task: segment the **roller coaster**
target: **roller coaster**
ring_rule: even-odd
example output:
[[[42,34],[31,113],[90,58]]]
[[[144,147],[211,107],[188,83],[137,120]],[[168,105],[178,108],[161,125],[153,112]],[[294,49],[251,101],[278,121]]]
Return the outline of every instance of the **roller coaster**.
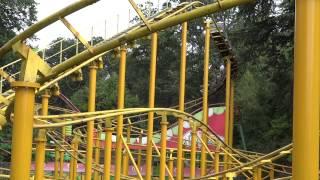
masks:
[[[98,0],[80,0],[34,24],[10,40],[0,48],[0,58],[12,50],[22,58],[0,67],[1,83],[0,108],[0,126],[2,127],[7,123],[12,125],[12,152],[2,150],[1,154],[12,156],[9,166],[0,167],[0,177],[4,179],[22,180],[33,179],[68,179],[72,180],[125,179],[221,179],[225,180],[240,179],[278,179],[313,180],[318,179],[319,161],[319,66],[320,53],[317,49],[320,45],[320,29],[318,25],[320,21],[320,2],[313,0],[296,0],[296,24],[294,86],[294,126],[293,143],[266,154],[241,150],[233,148],[234,104],[234,86],[233,79],[237,72],[238,64],[237,59],[224,33],[213,19],[207,19],[204,24],[205,35],[202,97],[185,103],[186,64],[188,21],[200,18],[238,6],[255,2],[251,0],[217,0],[209,5],[196,1],[186,2],[165,9],[150,17],[145,17],[133,0],[128,0],[141,19],[139,23],[97,44],[89,43],[65,17],[94,3],[99,3]],[[181,27],[181,44],[179,104],[173,107],[155,108],[155,93],[158,32],[177,25]],[[136,40],[151,35],[150,75],[149,80],[149,105],[145,108],[124,108],[126,76],[126,59],[127,51]],[[99,111],[95,110],[96,85],[97,71],[103,67],[103,56],[109,53],[114,54],[114,58],[119,60],[119,71],[117,109]],[[26,44],[26,40],[42,29],[60,20],[78,41],[74,44],[51,55],[46,57],[46,48],[37,52]],[[82,80],[82,67],[89,66],[88,112],[81,112],[59,90],[59,81],[69,76],[76,80]],[[207,97],[217,89],[209,89],[209,61],[211,43],[219,50],[220,55],[225,61],[225,77],[215,88],[225,88],[225,103],[216,105],[209,101]],[[66,103],[68,108],[48,106],[51,96],[58,96]],[[74,56],[66,60],[62,58],[63,52],[73,47],[77,47]],[[55,160],[50,169],[45,157],[46,152],[51,152]],[[215,113],[222,116],[223,129],[217,130]],[[292,167],[280,160],[292,155],[293,159]],[[59,62],[51,63],[49,59],[55,56],[60,58]],[[36,104],[36,96],[42,97],[41,104]],[[50,45],[62,44],[63,39]],[[81,43],[85,49],[78,48]],[[32,152],[36,154],[33,162]]]

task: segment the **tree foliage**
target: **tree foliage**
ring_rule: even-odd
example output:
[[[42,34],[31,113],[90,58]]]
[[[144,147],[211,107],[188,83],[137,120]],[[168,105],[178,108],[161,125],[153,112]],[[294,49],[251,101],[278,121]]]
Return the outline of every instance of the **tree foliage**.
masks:
[[[36,12],[37,14],[36,7],[37,3],[33,0],[9,0],[11,1],[4,0],[0,0],[0,47],[10,39],[16,35],[16,33],[31,25],[36,19]],[[17,57],[12,54],[11,52],[4,57],[0,63],[0,65],[3,65]]]
[[[263,0],[259,1],[254,5],[241,7],[234,20],[233,26],[229,28],[228,36],[233,46],[240,64],[238,79],[236,79],[236,103],[241,111],[241,116],[238,117],[242,122],[247,140],[248,147],[251,149],[267,152],[291,142],[292,134],[292,84],[293,78],[292,74],[293,56],[294,14],[294,2],[286,0],[281,1]]]

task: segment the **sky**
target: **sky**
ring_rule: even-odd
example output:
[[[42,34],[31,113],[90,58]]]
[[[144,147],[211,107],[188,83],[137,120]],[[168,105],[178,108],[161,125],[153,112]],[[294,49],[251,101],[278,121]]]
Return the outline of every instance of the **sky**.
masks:
[[[136,16],[136,12],[134,10],[131,6],[128,0],[101,0],[96,3],[92,5],[86,7],[66,17],[66,18],[85,38],[89,40],[92,35],[97,36],[105,37],[109,37],[115,34],[119,31],[126,29],[129,25],[129,10],[130,12],[130,18]],[[74,37],[65,26],[59,21],[38,32],[36,35],[39,40],[36,41],[35,44],[42,48],[48,45],[50,42],[58,37],[65,37],[69,38]],[[36,0],[38,4],[37,8],[38,12],[37,16],[39,21],[40,20],[69,5],[77,1],[75,0]],[[134,0],[138,4],[142,4],[147,0]],[[157,5],[159,1],[163,2],[166,0],[153,0],[154,4]]]

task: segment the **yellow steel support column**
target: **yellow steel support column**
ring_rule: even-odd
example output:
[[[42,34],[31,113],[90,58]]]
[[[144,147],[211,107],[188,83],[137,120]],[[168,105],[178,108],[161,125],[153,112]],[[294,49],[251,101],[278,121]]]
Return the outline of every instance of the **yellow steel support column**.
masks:
[[[128,175],[129,171],[129,156],[128,152],[125,152],[123,155],[123,173],[124,175]],[[131,131],[131,123],[129,118],[128,120],[128,124],[129,124],[127,128],[127,134],[126,143],[128,144],[130,143]]]
[[[254,176],[253,180],[261,180],[262,179],[262,175],[261,168],[262,167],[258,166],[254,168]]]
[[[293,170],[292,172],[293,180],[312,179],[318,179],[319,165],[319,103],[320,98],[319,95],[320,91],[319,87],[320,65],[320,22],[320,0],[296,0],[296,13],[295,36],[294,85],[293,112]]]
[[[73,138],[71,145],[71,149],[72,147],[73,153],[72,151],[73,157],[72,155],[69,163],[69,179],[71,180],[75,179],[73,178],[74,172],[74,165],[73,167],[74,161],[74,157],[73,156],[75,155],[75,151],[74,140]]]
[[[258,174],[257,168],[254,168],[253,171],[253,178],[251,179],[256,180],[257,180]]]
[[[104,165],[104,180],[110,180],[111,159],[112,149],[112,134],[114,130],[115,129],[110,126],[106,126],[105,144]],[[106,124],[108,124],[107,122]]]
[[[32,148],[33,123],[34,108],[35,96],[35,89],[39,87],[39,84],[35,83],[18,81],[12,83],[12,85],[15,89],[16,93],[15,92],[14,114],[13,129],[12,140],[11,165],[10,180],[29,180],[29,173],[31,164]]]
[[[274,166],[272,165],[271,164],[271,168],[269,172],[269,178],[270,180],[274,180]]]
[[[123,109],[124,107],[125,87],[125,82],[126,62],[126,53],[127,51],[125,47],[121,47],[120,54],[119,72],[118,89],[118,109]],[[121,170],[122,162],[121,164],[122,154],[122,142],[121,137],[123,133],[123,115],[119,115],[117,121],[117,126],[116,133],[117,131],[116,146],[116,159],[115,178],[116,180],[120,180]]]
[[[228,144],[231,148],[233,145],[233,137],[234,121],[234,82],[231,78],[230,83],[230,103],[229,114],[230,112],[229,119],[229,134],[228,136],[229,140]]]
[[[95,162],[98,166],[100,163],[100,143],[101,131],[99,131],[97,135],[98,136],[96,140],[95,155]],[[99,180],[99,172],[97,171],[94,172],[94,178],[92,179],[96,180]]]
[[[86,157],[86,161],[85,176],[85,180],[91,180],[92,175],[93,151],[93,141],[94,125],[94,121],[89,121],[87,124],[87,138]],[[97,69],[98,68],[94,62],[89,68],[89,86],[88,105],[88,112],[94,112],[95,110],[96,87]]]
[[[74,157],[75,157],[73,161],[73,176],[72,174],[73,180],[76,180],[77,178],[77,171],[78,167],[77,169],[78,165],[76,164],[78,164],[77,160],[78,156],[78,151],[80,140],[80,139],[77,135],[74,140]]]
[[[156,72],[156,68],[157,50],[158,36],[157,32],[152,34],[151,51],[150,71],[149,88],[149,108],[154,108],[155,94],[155,90]],[[153,150],[152,145],[153,129],[154,117],[154,113],[149,111],[148,116],[148,120],[147,139],[146,162],[146,175],[145,179],[147,180],[151,180],[152,170],[152,154]]]
[[[229,144],[230,120],[230,94],[231,76],[231,62],[229,58],[227,58],[226,61],[226,78],[225,101],[225,109],[226,107],[225,116],[225,142],[227,145],[231,145]],[[224,155],[224,170],[227,170],[229,165],[229,158],[226,152]],[[225,175],[223,179],[226,179]]]
[[[60,157],[59,149],[58,145],[56,145],[55,150],[55,155],[54,170],[54,175],[55,179],[59,179],[59,157],[60,159],[59,155]]]
[[[179,109],[180,111],[184,111],[185,94],[185,90],[186,70],[186,66],[187,38],[187,21],[182,24],[181,50],[181,54],[180,71],[180,76],[179,95]],[[183,152],[182,154],[183,148],[183,124],[184,120],[182,118],[178,118],[178,136],[177,165],[177,174],[176,178],[177,180],[181,180],[183,171],[182,166],[183,160]]]
[[[62,178],[63,178],[64,172],[64,155],[65,153],[63,149],[61,150],[60,151],[60,166],[59,177]],[[65,140],[65,127],[62,127],[62,138],[64,142]]]
[[[211,23],[210,21],[206,21],[205,28],[205,44],[204,63],[204,67],[203,72],[204,70],[203,81],[203,123],[206,124],[207,124],[208,118],[208,81],[209,71],[210,45],[210,39]],[[206,174],[206,166],[207,156],[206,149],[202,144],[201,149],[201,157],[200,166],[201,176],[207,175]],[[205,144],[207,141],[206,133],[202,133],[202,137],[201,137]],[[206,129],[203,129],[203,131],[206,131]]]
[[[60,159],[59,166],[60,166],[59,171],[59,177],[62,178],[63,178],[64,172],[64,153],[65,155],[64,150],[60,150],[60,152],[59,150],[60,154],[59,158],[60,156],[59,161]]]
[[[46,136],[46,130],[44,129],[39,129],[38,136],[36,139],[37,144],[36,145],[36,161],[35,174],[35,178],[36,180],[40,180],[44,179],[44,168],[45,158],[45,154]],[[46,90],[42,96],[42,115],[47,115],[48,113],[48,107],[49,99],[50,95],[49,94]]]
[[[74,147],[76,154],[75,152],[75,157],[76,157],[73,161],[73,176],[72,174],[73,180],[75,180],[77,179],[78,167],[78,159],[77,161],[78,156],[79,142],[80,141],[76,142],[74,145]]]
[[[127,151],[125,151],[127,150],[123,151],[123,161],[122,170],[122,174],[127,176],[128,174],[129,167],[127,166],[129,166],[128,162],[129,164],[129,161],[127,161],[129,157],[129,155]]]
[[[161,141],[160,164],[160,180],[165,180],[166,176],[166,172],[165,174],[166,168],[166,157],[167,135],[167,126],[168,124],[167,119],[167,115],[165,114],[163,115],[162,116],[162,121],[160,122],[161,126]]]
[[[168,168],[170,172],[173,176],[175,175],[174,172],[174,163],[173,154],[173,150],[170,150],[169,162],[168,163]]]
[[[262,170],[261,166],[256,167],[258,168],[258,180],[262,180],[263,179],[262,176]]]
[[[191,145],[191,150],[190,154],[191,152],[190,168],[190,178],[195,178],[196,162],[196,143],[197,133],[196,135],[197,131],[197,127],[195,122],[192,123],[192,128]]]
[[[215,171],[213,172],[218,173],[220,170],[220,154],[219,153],[220,149],[221,148],[217,147],[214,154],[214,167]]]
[[[230,91],[231,73],[231,62],[228,57],[226,60],[226,87],[225,92],[226,96],[225,99],[225,105],[226,109],[225,114],[225,141],[229,146],[229,132],[230,114]]]

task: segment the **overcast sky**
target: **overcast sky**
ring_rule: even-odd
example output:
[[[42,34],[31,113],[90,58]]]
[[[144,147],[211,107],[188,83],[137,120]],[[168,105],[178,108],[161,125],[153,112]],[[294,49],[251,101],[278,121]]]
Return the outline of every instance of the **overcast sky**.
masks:
[[[126,29],[128,27],[129,17],[129,8],[130,10],[130,16],[134,17],[136,14],[134,10],[131,6],[128,0],[101,0],[96,3],[83,9],[68,16],[66,18],[80,33],[88,39],[90,39],[92,32],[96,36],[100,36],[105,37],[105,21],[106,23],[106,33],[107,37],[114,35],[117,31],[117,17],[119,14],[119,31]],[[36,34],[39,39],[36,43],[41,47],[45,46],[58,37],[73,37],[72,35],[61,22],[56,22],[56,23],[42,30]],[[70,4],[76,2],[76,0],[36,0],[38,4],[38,20],[42,19]],[[135,0],[136,4],[145,2],[147,0]],[[158,4],[158,0],[152,0],[156,6]],[[166,1],[165,0],[161,0],[160,2]],[[91,31],[93,26],[93,32]]]

